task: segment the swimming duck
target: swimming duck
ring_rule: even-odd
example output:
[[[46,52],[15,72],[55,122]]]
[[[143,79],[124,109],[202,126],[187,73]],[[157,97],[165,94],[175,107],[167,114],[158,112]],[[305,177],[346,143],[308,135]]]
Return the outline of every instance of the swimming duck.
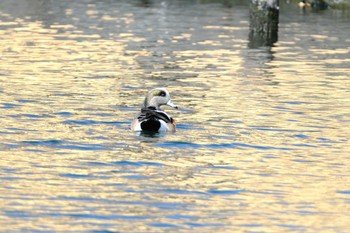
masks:
[[[310,7],[310,2],[309,4],[306,0],[302,0],[302,1],[298,3],[298,5],[300,8],[305,10],[305,9]]]
[[[172,117],[171,117],[161,109],[160,110],[160,106],[167,105],[177,109],[177,106],[171,102],[169,92],[164,88],[155,88],[148,92],[147,96],[146,96],[144,101],[144,105],[140,113],[138,113],[134,119],[131,124],[131,130],[136,131],[162,132],[171,131],[175,131],[176,127],[175,122]]]

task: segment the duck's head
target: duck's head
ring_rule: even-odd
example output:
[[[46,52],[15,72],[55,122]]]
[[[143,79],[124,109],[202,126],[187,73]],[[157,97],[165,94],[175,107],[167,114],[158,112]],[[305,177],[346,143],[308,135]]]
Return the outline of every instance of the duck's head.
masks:
[[[159,109],[161,105],[167,105],[177,109],[177,106],[171,102],[171,100],[169,92],[164,88],[155,88],[148,92],[148,93],[144,101],[144,106],[145,108],[150,107],[154,107],[157,109]]]

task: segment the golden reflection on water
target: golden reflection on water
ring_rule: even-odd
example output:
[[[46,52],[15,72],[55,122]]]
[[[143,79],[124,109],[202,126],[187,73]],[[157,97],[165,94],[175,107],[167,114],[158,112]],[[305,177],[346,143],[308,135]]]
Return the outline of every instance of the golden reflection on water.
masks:
[[[197,20],[198,25],[191,25],[158,38],[138,31],[139,14],[146,18],[164,15],[163,8],[157,9],[144,16],[139,12],[116,15],[102,14],[101,22],[112,21],[116,29],[124,26],[127,30],[114,32],[90,22],[87,32],[70,22],[45,25],[41,22],[22,19],[2,23],[1,40],[0,86],[2,111],[1,122],[1,204],[0,231],[37,231],[50,229],[56,231],[82,231],[105,230],[129,232],[166,232],[170,231],[231,232],[235,231],[284,232],[347,231],[349,227],[349,133],[349,73],[347,48],[318,47],[316,43],[341,41],[343,37],[311,34],[311,45],[305,53],[305,36],[282,37],[274,48],[250,50],[246,48],[247,22],[235,11],[240,23],[231,26],[223,25],[217,20],[205,21]],[[175,134],[159,135],[139,135],[129,131],[128,124],[140,106],[147,88],[160,85],[168,87],[181,111],[166,109],[178,121],[178,130]],[[88,19],[98,19],[101,10],[94,4],[88,4],[88,9],[83,9]],[[66,9],[63,14],[78,17],[74,9]],[[159,25],[170,24],[171,18],[160,18]],[[290,34],[290,27],[281,28],[282,33]],[[187,18],[194,13],[183,13]]]

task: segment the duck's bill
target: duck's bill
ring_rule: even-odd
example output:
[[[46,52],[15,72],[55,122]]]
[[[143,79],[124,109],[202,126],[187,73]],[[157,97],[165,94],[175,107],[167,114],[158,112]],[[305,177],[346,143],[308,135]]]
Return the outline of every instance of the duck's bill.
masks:
[[[175,104],[170,101],[169,102],[168,100],[167,105],[176,109],[178,108]]]

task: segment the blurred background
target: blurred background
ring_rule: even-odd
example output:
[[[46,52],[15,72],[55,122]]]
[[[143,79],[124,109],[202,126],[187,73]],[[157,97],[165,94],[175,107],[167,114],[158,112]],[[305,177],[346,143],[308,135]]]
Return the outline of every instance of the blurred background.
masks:
[[[300,6],[299,1],[280,1],[278,41],[271,46],[249,47],[249,0],[165,0],[75,0],[1,0],[0,5],[0,159],[0,232],[268,232],[349,232],[350,182],[350,127],[350,65],[350,14],[346,1],[321,9]],[[148,135],[131,132],[128,127],[135,114],[140,110],[145,95],[152,87],[167,87],[180,110],[163,107],[177,122],[177,133]]]

